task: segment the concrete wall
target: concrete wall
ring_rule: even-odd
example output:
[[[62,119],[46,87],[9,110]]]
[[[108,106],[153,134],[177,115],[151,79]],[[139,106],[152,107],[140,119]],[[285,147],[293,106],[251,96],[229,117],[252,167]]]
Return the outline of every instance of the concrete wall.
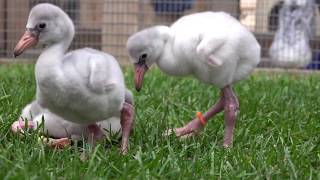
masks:
[[[5,52],[5,46],[6,48],[5,39],[5,12],[6,14],[5,10],[5,6],[6,2],[4,1],[0,1],[0,55],[3,55]]]
[[[241,0],[240,3],[241,14],[240,17],[240,22],[248,28],[249,30],[254,31],[256,27],[256,12],[257,0]]]
[[[91,1],[85,0],[80,0],[80,19],[79,26],[82,27],[89,28],[100,29],[102,26],[102,21],[103,17],[102,12],[103,8],[104,0],[89,0]]]
[[[118,60],[122,63],[127,62],[127,53],[125,47],[126,42],[129,36],[135,32],[151,24],[152,19],[154,16],[151,7],[149,3],[143,3],[139,0],[132,0],[129,2],[126,0],[119,0],[115,2],[114,0],[106,0],[104,5],[103,10],[102,45],[102,50],[116,56]]]
[[[6,27],[5,32],[6,30],[5,39],[6,43],[7,55],[10,55],[15,45],[22,34],[24,32],[29,10],[29,3],[28,1],[14,0],[6,0],[6,20],[5,18],[6,24],[5,22]]]
[[[234,16],[238,16],[239,14],[239,0],[197,0],[194,7],[193,12],[204,11],[224,11],[229,13]]]

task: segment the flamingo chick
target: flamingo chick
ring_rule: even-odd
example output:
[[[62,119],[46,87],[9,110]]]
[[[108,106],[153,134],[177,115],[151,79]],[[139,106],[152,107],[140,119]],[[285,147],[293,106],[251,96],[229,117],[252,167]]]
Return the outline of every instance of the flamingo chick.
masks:
[[[48,144],[50,147],[57,148],[63,148],[70,145],[70,139],[75,140],[80,140],[84,137],[89,138],[91,134],[88,130],[85,125],[67,121],[46,109],[41,107],[38,102],[35,100],[24,107],[20,116],[21,119],[16,121],[12,124],[11,129],[15,133],[24,133],[25,129],[35,130],[39,128],[43,128],[43,131],[50,140]],[[121,135],[121,130],[120,119],[117,117],[113,117],[96,123],[103,131],[106,137],[111,135],[109,134],[117,134]],[[128,89],[126,93],[126,97],[133,103],[133,97],[130,91]]]
[[[75,32],[73,23],[69,16],[60,8],[52,4],[44,3],[34,6],[29,15],[26,27],[26,31],[17,44],[14,50],[14,55],[17,56],[21,54],[27,49],[37,45],[44,47],[36,63],[35,70],[36,82],[37,86],[36,99],[40,106],[68,121],[80,124],[86,125],[88,129],[93,135],[92,144],[95,144],[95,141],[103,136],[102,130],[97,126],[96,122],[115,117],[119,118],[122,130],[122,136],[121,149],[123,153],[127,152],[128,142],[128,138],[133,125],[133,120],[134,112],[133,105],[125,96],[126,87],[125,86],[123,74],[117,61],[113,56],[97,50],[86,48],[76,50],[66,53],[74,37]]]
[[[200,131],[204,125],[211,117],[224,110],[225,116],[225,125],[224,146],[228,147],[232,145],[233,137],[233,133],[235,125],[237,112],[239,107],[238,100],[232,89],[233,84],[247,77],[257,65],[260,60],[260,46],[252,33],[231,16],[223,12],[203,12],[184,16],[179,19],[169,27],[165,26],[156,26],[145,29],[131,36],[127,42],[127,49],[131,60],[135,67],[135,86],[137,91],[140,91],[145,73],[152,64],[156,63],[161,70],[170,75],[181,76],[192,75],[204,83],[211,84],[221,89],[221,95],[219,101],[205,113],[201,121],[197,117],[183,127],[174,129],[174,131],[178,137],[193,134]]]

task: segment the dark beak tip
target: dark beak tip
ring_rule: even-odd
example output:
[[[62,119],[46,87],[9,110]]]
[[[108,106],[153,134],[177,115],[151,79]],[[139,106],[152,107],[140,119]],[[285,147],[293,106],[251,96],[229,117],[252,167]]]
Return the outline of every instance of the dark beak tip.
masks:
[[[14,58],[16,58],[21,55],[21,52],[14,50],[13,55]]]
[[[137,87],[135,88],[137,92],[140,92],[141,90],[142,89]]]

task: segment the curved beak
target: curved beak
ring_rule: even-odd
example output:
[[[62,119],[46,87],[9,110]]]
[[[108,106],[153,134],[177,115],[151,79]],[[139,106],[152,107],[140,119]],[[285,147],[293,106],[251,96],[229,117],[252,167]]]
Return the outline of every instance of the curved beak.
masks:
[[[145,72],[148,70],[148,66],[144,63],[136,63],[135,66],[135,87],[138,92],[141,90],[143,82]]]
[[[38,33],[35,31],[30,30],[26,30],[26,31],[20,39],[16,45],[16,47],[14,49],[14,57],[16,57],[20,55],[27,49],[35,46],[38,42]]]

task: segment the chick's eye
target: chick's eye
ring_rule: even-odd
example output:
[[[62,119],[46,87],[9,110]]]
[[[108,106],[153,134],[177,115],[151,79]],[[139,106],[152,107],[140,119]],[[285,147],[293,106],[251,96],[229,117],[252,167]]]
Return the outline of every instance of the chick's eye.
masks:
[[[38,23],[38,28],[42,30],[43,29],[47,26],[46,25],[45,23],[40,23],[39,25]]]
[[[147,54],[145,53],[141,55],[140,56],[138,62],[138,63],[143,64],[145,64],[147,56]]]
[[[141,55],[141,59],[145,60],[147,58],[147,54],[145,53]]]

